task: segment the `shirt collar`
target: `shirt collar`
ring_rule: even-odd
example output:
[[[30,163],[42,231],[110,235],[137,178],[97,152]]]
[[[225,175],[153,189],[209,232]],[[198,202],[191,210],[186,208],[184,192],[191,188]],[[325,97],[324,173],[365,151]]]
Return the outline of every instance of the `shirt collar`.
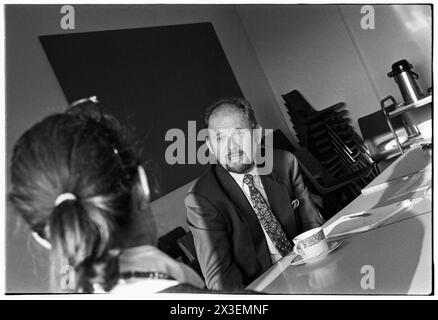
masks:
[[[152,272],[161,272],[167,274],[182,283],[188,283],[200,288],[204,286],[203,280],[190,268],[186,266],[186,265],[175,260],[154,246],[148,245],[143,245],[141,246],[124,249],[119,257],[119,269],[121,273],[129,271]]]
[[[245,174],[251,174],[254,178],[254,182],[256,185],[260,185],[259,180],[260,179],[259,176],[258,172],[257,167],[255,164],[252,169],[248,172],[244,174],[240,174],[232,172],[229,172],[229,173],[242,189],[244,187],[244,183],[243,181]]]

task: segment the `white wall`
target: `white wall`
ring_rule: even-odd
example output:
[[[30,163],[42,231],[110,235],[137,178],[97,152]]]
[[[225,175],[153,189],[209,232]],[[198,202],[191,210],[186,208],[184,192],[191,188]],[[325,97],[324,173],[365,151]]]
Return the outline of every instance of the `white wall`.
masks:
[[[122,6],[83,6],[75,5],[76,13],[76,32],[94,31],[203,22],[211,22],[214,27],[238,82],[245,96],[254,106],[256,114],[262,125],[268,128],[287,128],[279,110],[273,107],[276,103],[273,93],[233,6],[180,6],[176,5]],[[6,23],[6,44],[7,66],[6,70],[7,102],[7,154],[9,159],[13,145],[19,136],[32,125],[50,113],[63,110],[67,102],[53,72],[37,37],[41,35],[67,33],[59,27],[60,17],[60,6],[8,6],[5,13]],[[7,232],[7,290],[29,292],[45,290],[47,279],[30,255],[27,246],[32,246],[32,240],[28,240],[28,233],[21,228],[15,229],[16,219],[8,207]],[[189,186],[188,184],[155,201],[152,205],[158,225],[158,235],[162,234],[179,225],[186,226],[183,198]]]
[[[375,5],[375,30],[362,30],[360,26],[361,14],[359,5],[299,5],[295,6],[279,5],[266,7],[262,6],[239,6],[238,11],[247,32],[281,109],[285,110],[281,95],[297,88],[314,107],[319,110],[341,101],[345,102],[354,126],[359,134],[357,119],[378,110],[381,98],[391,94],[398,98],[402,98],[393,80],[386,76],[393,62],[403,58],[408,59],[420,75],[420,83],[425,90],[431,85],[431,12],[428,6],[385,6]],[[370,70],[371,80],[366,77],[366,67]],[[373,91],[372,80],[378,88],[377,92]],[[364,57],[365,66],[360,59],[360,54]],[[349,34],[347,27],[351,29],[352,39]],[[359,51],[354,48],[357,42]],[[346,25],[341,16],[345,16]]]
[[[386,77],[393,63],[402,59],[407,59],[413,66],[414,71],[420,76],[419,81],[420,86],[425,90],[431,86],[432,71],[431,66],[431,50],[432,28],[431,7],[426,5],[389,5],[375,6],[375,30],[363,30],[358,22],[361,18],[360,7],[352,5],[342,5],[341,9],[346,19],[348,27],[352,30],[354,38],[364,59],[366,65],[371,73],[380,97],[383,98],[388,95],[393,95],[397,100],[402,101],[400,92],[392,78]]]

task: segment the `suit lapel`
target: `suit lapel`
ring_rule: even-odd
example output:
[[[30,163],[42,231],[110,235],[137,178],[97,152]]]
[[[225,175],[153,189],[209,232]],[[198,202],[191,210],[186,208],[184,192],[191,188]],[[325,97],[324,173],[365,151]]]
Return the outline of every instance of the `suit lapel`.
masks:
[[[260,177],[264,187],[270,205],[273,212],[280,223],[281,224],[286,235],[291,242],[297,233],[296,227],[296,223],[291,223],[291,217],[294,221],[294,218],[291,205],[290,204],[290,197],[286,186],[276,181],[277,174],[274,170],[271,174],[267,175],[261,175]]]
[[[242,219],[246,224],[249,230],[251,230],[251,237],[256,250],[258,259],[264,271],[271,266],[270,254],[262,228],[256,215],[251,205],[242,190],[228,172],[218,163],[215,167],[216,174],[219,182],[222,186],[229,199],[234,203],[240,214]]]

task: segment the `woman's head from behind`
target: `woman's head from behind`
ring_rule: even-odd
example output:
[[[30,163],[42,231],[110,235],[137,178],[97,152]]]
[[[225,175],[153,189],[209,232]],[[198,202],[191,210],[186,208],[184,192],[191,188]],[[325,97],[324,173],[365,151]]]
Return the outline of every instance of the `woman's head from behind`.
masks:
[[[118,262],[117,255],[126,243],[126,235],[141,238],[140,241],[155,242],[154,226],[151,215],[139,215],[148,200],[148,191],[144,181],[143,170],[139,163],[139,158],[127,138],[126,132],[115,119],[102,113],[97,105],[89,101],[71,107],[66,113],[49,116],[32,127],[21,136],[14,147],[11,163],[11,185],[10,200],[37,236],[50,246],[52,269],[52,290],[71,289],[75,291],[92,292],[94,284],[99,284],[106,290],[110,290],[118,280]],[[69,275],[68,288],[63,288],[66,266],[74,271],[74,276]]]

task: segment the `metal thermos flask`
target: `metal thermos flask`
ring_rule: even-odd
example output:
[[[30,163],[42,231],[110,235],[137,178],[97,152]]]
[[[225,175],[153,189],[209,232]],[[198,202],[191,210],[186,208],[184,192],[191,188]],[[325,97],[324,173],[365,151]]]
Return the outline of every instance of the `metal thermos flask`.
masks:
[[[423,98],[424,95],[417,82],[418,76],[412,69],[412,65],[406,60],[401,60],[392,64],[392,71],[388,73],[388,77],[393,77],[400,90],[405,105],[415,102]],[[407,132],[409,138],[415,137],[421,135],[417,127],[412,119],[409,114],[404,113],[401,117],[402,122]]]
[[[424,95],[417,82],[418,76],[412,69],[412,65],[406,60],[401,60],[392,64],[392,71],[388,73],[388,77],[394,77],[394,79],[399,88],[405,104],[409,104],[416,101],[423,99]]]

